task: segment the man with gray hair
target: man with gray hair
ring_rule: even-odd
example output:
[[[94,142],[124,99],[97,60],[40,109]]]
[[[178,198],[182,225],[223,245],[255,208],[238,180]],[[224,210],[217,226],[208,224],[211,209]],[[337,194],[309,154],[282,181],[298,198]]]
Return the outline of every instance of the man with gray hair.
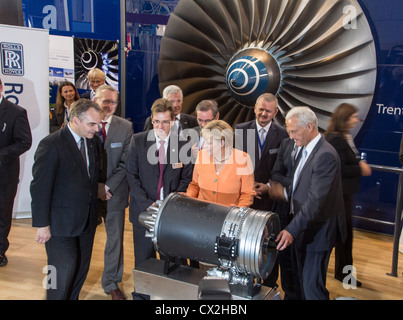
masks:
[[[296,257],[299,275],[301,280],[303,298],[309,300],[329,300],[329,293],[326,288],[326,277],[329,258],[336,241],[336,236],[339,231],[344,238],[346,233],[341,178],[340,160],[336,151],[321,135],[318,130],[318,121],[314,112],[307,107],[294,107],[287,113],[286,120],[287,130],[291,139],[295,141],[296,146],[301,147],[302,154],[298,163],[294,169],[293,180],[288,191],[288,199],[290,203],[290,213],[292,220],[279,234],[276,240],[278,244],[277,249],[282,251],[295,241]]]
[[[126,163],[131,137],[133,133],[132,122],[115,115],[115,113],[118,103],[118,91],[109,85],[103,85],[97,88],[94,101],[102,108],[102,121],[100,127],[101,148],[100,153],[101,159],[100,164],[100,176],[98,186],[98,214],[104,218],[107,237],[104,254],[104,270],[101,281],[105,293],[110,294],[113,300],[126,300],[125,296],[117,285],[122,281],[123,271],[123,238],[124,232],[125,210],[128,206],[129,188],[126,176]]]
[[[198,126],[198,124],[195,117],[188,114],[182,113],[183,99],[183,93],[180,87],[173,85],[168,85],[163,91],[163,97],[172,103],[174,114],[174,125],[171,130],[179,135],[180,135],[182,131],[189,128],[193,128]],[[146,119],[143,132],[149,130],[153,128],[151,121],[151,116]]]
[[[79,99],[71,105],[69,112],[69,123],[60,130],[53,133],[41,140],[35,153],[32,171],[33,177],[30,188],[32,200],[31,204],[32,214],[32,226],[38,228],[35,241],[45,245],[48,260],[47,265],[51,267],[49,275],[50,283],[46,282],[47,300],[78,300],[80,292],[88,273],[97,221],[97,202],[99,167],[99,139],[96,135],[101,118],[101,110],[97,104],[87,99]]]

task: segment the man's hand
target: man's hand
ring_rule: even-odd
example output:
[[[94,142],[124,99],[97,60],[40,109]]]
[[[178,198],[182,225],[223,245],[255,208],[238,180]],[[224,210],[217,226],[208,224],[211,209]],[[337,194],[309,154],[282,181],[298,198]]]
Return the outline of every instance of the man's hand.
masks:
[[[284,190],[284,189],[283,185],[278,182],[274,181],[270,181],[269,195],[271,199],[282,201],[285,201]]]
[[[255,197],[259,199],[261,199],[262,196],[266,194],[268,195],[269,193],[269,189],[270,189],[268,185],[264,183],[262,183],[256,182],[254,187],[255,189],[256,195]]]
[[[291,245],[294,240],[293,236],[287,231],[284,228],[278,235],[276,239],[276,241],[278,244],[276,249],[279,251],[283,251],[285,249],[290,245]]]
[[[98,183],[98,198],[100,198],[102,200],[107,200],[111,199],[112,195],[113,194],[109,191],[110,189],[106,184],[102,183]]]
[[[46,226],[46,227],[39,228],[37,231],[37,234],[35,240],[36,241],[41,244],[45,244],[51,237],[50,228],[50,226]]]

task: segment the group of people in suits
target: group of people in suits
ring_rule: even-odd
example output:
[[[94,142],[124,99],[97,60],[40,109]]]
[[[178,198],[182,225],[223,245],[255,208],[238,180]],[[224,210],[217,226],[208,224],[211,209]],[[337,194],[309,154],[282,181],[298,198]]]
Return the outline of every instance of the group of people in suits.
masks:
[[[186,183],[179,183],[184,177],[189,182],[189,171],[185,162],[176,163],[168,162],[168,168],[180,168],[184,170],[174,178],[169,172],[169,183],[163,187],[168,193],[160,194],[157,187],[158,170],[146,158],[145,153],[155,144],[154,152],[160,147],[153,136],[155,130],[164,130],[165,136],[170,135],[169,112],[162,110],[161,114],[166,113],[164,118],[153,111],[150,120],[155,129],[133,136],[128,164],[128,174],[136,187],[132,194],[131,219],[138,229],[134,229],[135,238],[135,244],[143,242],[140,249],[144,255],[139,262],[136,255],[136,263],[140,263],[153,255],[151,240],[144,238],[145,228],[138,223],[138,215],[170,192],[176,191],[188,196],[224,204],[248,206],[261,210],[272,210],[279,213],[283,229],[276,239],[280,253],[279,262],[282,272],[281,282],[287,299],[329,299],[329,293],[326,288],[326,277],[329,258],[334,246],[341,247],[336,253],[340,265],[352,262],[352,246],[345,246],[346,240],[352,242],[352,225],[346,223],[345,194],[342,179],[346,164],[343,158],[331,144],[330,134],[329,143],[319,132],[317,117],[312,110],[306,107],[295,107],[286,115],[286,129],[274,123],[273,119],[278,111],[277,99],[272,94],[264,94],[257,99],[255,107],[256,119],[235,126],[235,141],[241,144],[236,148],[228,148],[228,140],[232,146],[232,130],[223,120],[217,120],[219,113],[213,113],[213,107],[206,125],[199,122],[200,141],[192,147],[198,149],[189,187]],[[233,158],[240,151],[244,152],[236,158],[252,162],[252,169],[242,177],[238,174],[224,175],[238,162]],[[355,164],[361,168],[355,179],[368,174],[368,165],[355,157]],[[338,135],[347,141],[349,131],[355,124],[350,118],[358,115],[348,114],[345,120],[352,123]],[[265,284],[273,286],[278,277],[276,268]],[[179,145],[176,151],[180,153],[183,145]],[[346,261],[342,256],[351,256]],[[343,280],[338,273],[336,279]],[[252,188],[249,182],[252,174]],[[207,100],[200,104],[208,105]]]
[[[357,191],[357,185],[351,190],[344,186],[352,180],[371,173],[367,164],[360,161],[349,131],[354,126],[357,113],[343,111],[345,124],[342,130],[335,127],[322,136],[319,132],[316,114],[308,107],[294,107],[286,114],[285,128],[272,121],[278,112],[278,102],[273,94],[264,94],[257,99],[254,109],[256,119],[235,126],[235,131],[224,121],[219,119],[218,104],[212,100],[202,100],[196,108],[196,117],[181,113],[184,93],[176,86],[168,86],[163,92],[163,98],[154,101],[143,132],[133,134],[131,122],[115,115],[119,100],[118,91],[107,85],[99,85],[89,99],[79,99],[71,102],[58,130],[43,139],[36,150],[31,187],[33,227],[38,227],[36,241],[45,244],[49,265],[56,269],[57,289],[52,286],[50,276],[47,294],[48,299],[77,299],[88,272],[98,216],[104,216],[107,239],[105,247],[105,263],[102,281],[103,290],[117,300],[127,299],[117,285],[122,281],[123,267],[123,234],[125,210],[129,203],[129,219],[133,226],[135,265],[140,264],[155,254],[151,240],[145,237],[146,228],[139,223],[139,215],[172,192],[178,192],[198,199],[277,212],[283,227],[276,240],[281,271],[281,283],[287,299],[329,299],[329,294],[326,288],[326,275],[330,254],[335,245],[340,248],[336,252],[340,267],[352,261],[352,226],[346,223],[346,214],[351,215],[351,194]],[[4,130],[0,134],[0,170],[11,172],[9,163],[18,163],[18,156],[30,147],[30,132],[25,110],[9,103],[3,98],[0,102],[0,116],[4,113],[4,105],[13,112],[14,122],[21,127],[13,138],[20,146],[6,150],[3,146],[8,120],[4,122]],[[8,234],[3,226],[10,215],[4,190],[1,194],[0,219],[0,264],[4,261]],[[273,287],[278,277],[277,266],[265,284]],[[19,175],[14,173],[11,186],[8,194],[15,193]],[[353,170],[344,169],[347,164],[355,166]],[[0,188],[7,188],[2,179]],[[335,277],[342,281],[342,273]]]

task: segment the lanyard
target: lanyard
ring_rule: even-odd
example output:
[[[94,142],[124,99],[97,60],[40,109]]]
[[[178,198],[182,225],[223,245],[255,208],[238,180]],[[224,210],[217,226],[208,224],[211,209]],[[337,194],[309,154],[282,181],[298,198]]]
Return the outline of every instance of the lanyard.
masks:
[[[67,108],[65,108],[65,116],[68,123],[69,121],[69,120]]]

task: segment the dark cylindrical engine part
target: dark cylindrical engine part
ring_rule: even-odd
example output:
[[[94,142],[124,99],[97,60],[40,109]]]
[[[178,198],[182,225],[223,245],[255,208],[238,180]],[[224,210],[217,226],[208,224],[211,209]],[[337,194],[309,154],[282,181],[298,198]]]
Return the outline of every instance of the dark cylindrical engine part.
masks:
[[[248,274],[265,279],[270,274],[276,258],[277,252],[273,241],[280,230],[279,218],[276,213],[256,210],[249,208],[230,207],[186,197],[176,193],[172,193],[161,203],[140,215],[140,222],[149,229],[148,236],[152,238],[156,250],[166,256],[190,259],[217,265],[242,274]]]
[[[228,209],[228,207],[218,206],[213,203],[199,201],[195,199],[187,197],[182,197],[175,195],[166,200],[160,210],[162,210],[155,234],[158,240],[157,244],[159,252],[172,257],[180,257],[219,265],[218,258],[214,250],[216,238],[221,232],[221,228],[225,219]]]

